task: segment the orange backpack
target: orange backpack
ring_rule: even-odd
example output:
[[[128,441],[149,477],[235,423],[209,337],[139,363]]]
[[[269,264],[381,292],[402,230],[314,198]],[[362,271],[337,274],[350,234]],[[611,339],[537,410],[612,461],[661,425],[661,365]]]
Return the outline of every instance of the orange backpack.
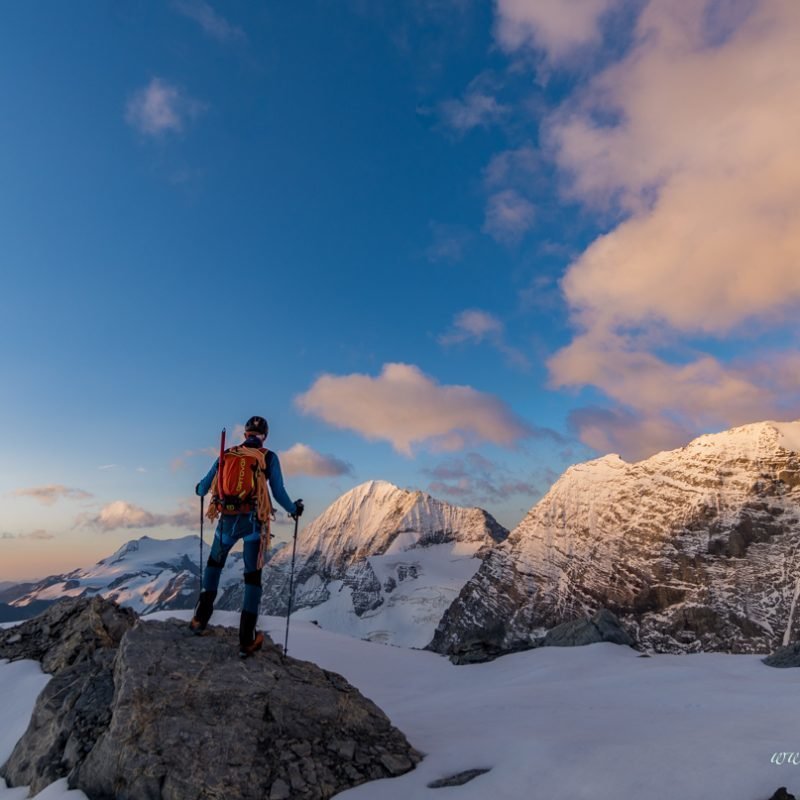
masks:
[[[264,448],[256,448],[237,446],[224,451],[216,478],[216,486],[212,487],[214,491],[214,503],[221,514],[243,514],[258,509],[260,519],[271,511],[268,492],[266,488],[266,458],[269,451]]]

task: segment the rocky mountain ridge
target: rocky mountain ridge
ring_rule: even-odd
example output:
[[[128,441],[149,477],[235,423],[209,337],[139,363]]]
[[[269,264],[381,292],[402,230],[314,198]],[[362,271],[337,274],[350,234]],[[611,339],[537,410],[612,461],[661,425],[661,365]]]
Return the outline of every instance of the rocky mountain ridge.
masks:
[[[496,649],[514,649],[536,640],[555,625],[607,608],[613,612],[640,646],[662,652],[712,651],[766,653],[800,636],[800,424],[764,422],[699,437],[686,446],[630,465],[614,454],[569,468],[503,543],[492,549],[441,620],[430,646],[440,652],[454,653],[482,642]]]

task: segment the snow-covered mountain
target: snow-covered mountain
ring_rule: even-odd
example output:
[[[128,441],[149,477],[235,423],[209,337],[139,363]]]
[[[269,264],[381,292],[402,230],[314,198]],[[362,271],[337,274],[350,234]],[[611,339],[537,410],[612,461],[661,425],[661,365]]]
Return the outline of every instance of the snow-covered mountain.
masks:
[[[630,465],[614,454],[569,468],[503,543],[492,550],[442,619],[430,646],[443,653],[484,645],[501,649],[524,645],[559,623],[591,613],[603,605],[612,610],[640,644],[661,652],[719,651],[765,653],[800,636],[800,423],[761,422],[698,438],[684,447]]]
[[[191,608],[196,600],[199,584],[199,536],[188,536],[176,539],[162,540],[145,536],[137,540],[129,541],[113,554],[93,566],[46,578],[37,582],[16,587],[22,591],[14,593],[15,586],[6,591],[3,598],[9,606],[6,616],[14,616],[15,610],[20,612],[19,620],[29,610],[40,612],[45,603],[68,597],[98,594],[132,608],[139,613],[148,613],[153,611]],[[221,588],[233,581],[241,581],[241,553],[231,553],[222,576]]]
[[[374,641],[411,646],[424,646],[430,639],[442,614],[480,565],[480,558],[508,533],[483,509],[458,507],[436,499],[422,492],[403,490],[385,481],[372,481],[356,487],[339,498],[298,536],[295,572],[294,607],[298,617],[314,620],[323,627]],[[265,569],[262,613],[286,614],[292,549],[288,546],[274,556]],[[217,603],[220,608],[236,609],[240,606],[242,587],[233,584]]]
[[[442,614],[480,565],[480,558],[508,533],[485,510],[448,505],[423,493],[404,491],[388,483],[375,481],[361,485],[342,496],[299,535],[296,562],[294,607],[299,618],[315,619],[322,627],[377,641],[421,647],[429,641]],[[17,620],[42,611],[48,604],[62,598],[99,594],[142,613],[193,608],[199,588],[199,540],[196,535],[164,541],[146,536],[123,545],[118,551],[91,567],[8,588],[0,599],[9,605],[0,608],[0,620]],[[281,543],[274,548],[264,571],[262,612],[286,614],[292,549]],[[243,593],[241,549],[231,551],[221,578],[217,608],[239,611]]]

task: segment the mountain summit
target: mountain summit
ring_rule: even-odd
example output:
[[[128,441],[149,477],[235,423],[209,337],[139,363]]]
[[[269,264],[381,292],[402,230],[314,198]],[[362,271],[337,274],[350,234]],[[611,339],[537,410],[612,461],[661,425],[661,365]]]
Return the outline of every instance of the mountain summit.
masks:
[[[426,644],[446,607],[481,563],[479,559],[508,534],[484,509],[456,507],[422,492],[405,490],[384,481],[369,481],[345,493],[298,536],[294,604],[301,618],[313,619],[323,627],[382,642],[419,646]],[[273,557],[265,570],[262,613],[285,614],[288,596],[291,548],[287,547]],[[238,601],[237,587],[232,586],[217,606],[234,609]]]
[[[513,648],[536,640],[546,629],[605,607],[615,613],[639,644],[663,652],[768,652],[800,635],[800,423],[761,422],[697,438],[686,446],[631,465],[613,454],[569,468],[503,543],[492,550],[442,619],[431,646],[441,652],[453,652],[482,641],[494,648]]]

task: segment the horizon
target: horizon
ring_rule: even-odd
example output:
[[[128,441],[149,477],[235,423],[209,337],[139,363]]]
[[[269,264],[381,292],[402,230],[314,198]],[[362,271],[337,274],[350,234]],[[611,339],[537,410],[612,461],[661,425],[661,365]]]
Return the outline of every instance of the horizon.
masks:
[[[15,579],[6,579],[0,576],[0,584],[18,583],[16,584],[33,583],[61,574],[65,575],[86,568],[94,566],[133,542],[138,542],[146,539],[156,541],[173,541],[190,538],[195,539],[199,545],[200,535],[199,531],[192,533],[180,533],[172,535],[151,535],[147,533],[127,539],[123,538],[117,545],[114,550],[101,556],[93,563],[86,563],[54,573],[48,573],[33,577],[26,577]],[[370,479],[347,490],[334,503],[346,495],[370,483],[388,483],[396,489],[409,492],[420,491],[403,487],[381,479]],[[787,425],[800,424],[800,419],[783,421],[777,420],[763,420],[738,426],[732,430],[760,425]],[[795,433],[796,438],[785,431],[779,429],[779,433],[783,438],[783,446],[800,447],[800,430]],[[299,534],[300,538],[307,527],[328,511],[330,507],[322,510],[319,515],[309,519],[299,527]],[[283,524],[278,520],[277,525],[279,533],[275,535],[273,530],[273,541],[282,544],[288,544],[292,539],[280,535],[280,528]],[[607,453],[590,460],[601,461],[610,457],[622,458],[617,453]],[[206,530],[203,537],[205,545],[210,547],[213,534],[209,536]],[[515,530],[517,524],[513,526],[505,526],[509,535]],[[626,466],[633,466],[640,462],[623,461]],[[526,512],[518,523],[524,522],[529,512]],[[234,551],[241,550],[241,542],[234,547]],[[490,509],[483,508],[497,521]],[[539,501],[538,499],[529,510],[535,508]],[[715,433],[723,434],[730,432],[726,430]],[[686,447],[695,440],[682,445]],[[661,451],[658,455],[672,451]],[[701,436],[709,435],[714,436],[715,432]],[[552,484],[544,494],[548,493]],[[442,499],[434,497],[435,501]],[[557,480],[564,476],[562,474]]]
[[[800,6],[789,0],[600,0],[566,6],[557,0],[418,0],[253,6],[245,1],[177,0],[151,6],[79,7],[51,2],[6,7],[0,34],[0,94],[5,102],[0,159],[4,281],[0,327],[7,362],[0,400],[0,581],[55,574],[94,563],[134,537],[172,538],[200,532],[195,486],[213,463],[223,426],[235,440],[249,415],[263,415],[271,424],[266,446],[279,454],[289,496],[306,500],[306,524],[354,485],[378,478],[459,505],[480,506],[511,530],[568,466],[614,452],[630,463],[742,423],[800,419],[800,345],[793,317],[800,303],[800,182],[795,151],[800,122],[785,111],[800,102]]]

